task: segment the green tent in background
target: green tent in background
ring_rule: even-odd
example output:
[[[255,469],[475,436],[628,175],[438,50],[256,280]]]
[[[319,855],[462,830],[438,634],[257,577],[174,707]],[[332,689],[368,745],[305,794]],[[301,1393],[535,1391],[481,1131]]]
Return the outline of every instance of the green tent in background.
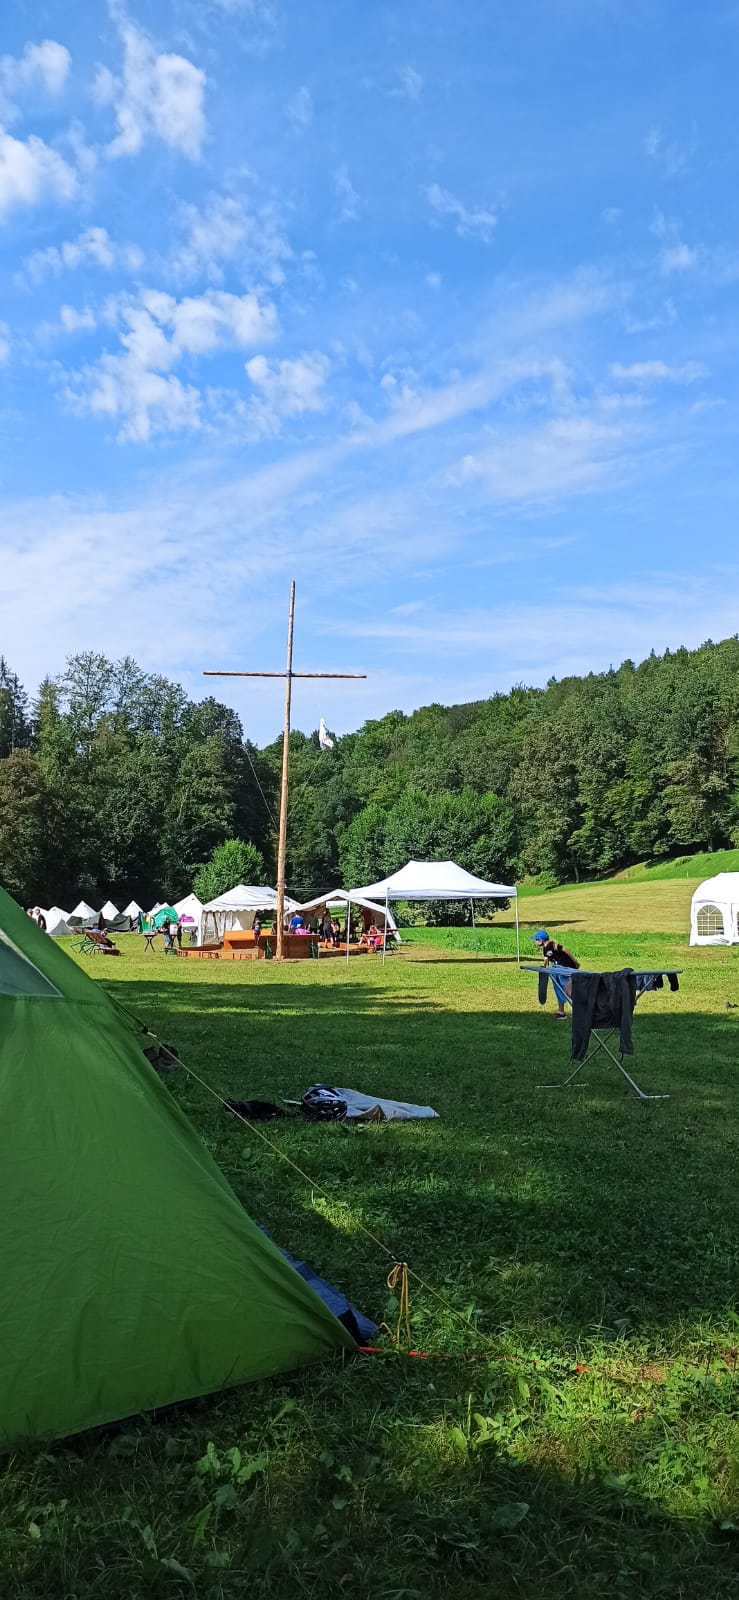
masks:
[[[26,1439],[51,1439],[286,1370],[355,1345],[347,1332],[247,1215],[187,1119],[142,1053],[141,1038],[104,992],[0,889],[0,1446]]]

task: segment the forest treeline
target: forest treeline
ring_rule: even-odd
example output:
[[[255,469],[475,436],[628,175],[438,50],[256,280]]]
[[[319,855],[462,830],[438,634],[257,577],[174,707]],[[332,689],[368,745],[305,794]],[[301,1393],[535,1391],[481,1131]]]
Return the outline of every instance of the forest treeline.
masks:
[[[432,704],[408,715],[393,711],[320,751],[317,735],[292,734],[287,885],[301,896],[342,880],[355,886],[396,869],[410,858],[449,857],[478,874],[504,880],[533,874],[553,883],[605,874],[638,861],[739,843],[739,638],[682,649],[597,674],[553,680],[543,689],[520,687],[479,702],[448,707]],[[211,697],[194,704],[177,684],[142,671],[129,657],[116,663],[91,652],[71,657],[62,676],[44,681],[33,703],[6,662],[0,657],[0,883],[25,903],[70,905],[79,898],[150,901],[161,893],[173,898],[190,888],[195,871],[224,839],[239,838],[259,848],[273,880],[281,740],[261,750],[247,738],[235,712]]]

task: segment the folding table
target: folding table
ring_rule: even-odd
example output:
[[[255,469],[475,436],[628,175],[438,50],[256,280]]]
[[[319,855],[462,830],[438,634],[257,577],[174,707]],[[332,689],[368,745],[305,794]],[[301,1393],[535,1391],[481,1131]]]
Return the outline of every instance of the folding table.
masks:
[[[627,1080],[637,1096],[643,1100],[654,1100],[670,1098],[665,1094],[647,1094],[642,1091],[623,1065],[623,1056],[614,1054],[608,1043],[618,1031],[618,1025],[614,1022],[609,1025],[591,1028],[591,1044],[585,1057],[561,1084],[537,1084],[538,1088],[556,1088],[568,1086],[579,1074],[588,1061],[592,1060],[598,1050],[602,1049]],[[642,995],[662,987],[664,979],[669,980],[671,989],[678,987],[677,980],[683,969],[662,969],[634,971],[633,975],[636,981],[636,994],[635,1007]],[[553,964],[545,966],[524,963],[522,970],[535,972],[540,977],[543,973],[547,980],[558,979],[560,986],[579,977],[602,977],[607,974],[569,968]],[[564,995],[564,1002],[572,1007],[571,996]]]

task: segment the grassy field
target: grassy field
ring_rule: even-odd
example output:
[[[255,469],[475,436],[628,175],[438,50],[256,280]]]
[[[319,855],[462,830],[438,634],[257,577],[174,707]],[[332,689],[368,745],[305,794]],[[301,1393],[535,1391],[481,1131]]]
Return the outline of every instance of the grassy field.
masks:
[[[336,1082],[433,1104],[437,1123],[348,1129],[297,1122],[271,1126],[270,1137],[334,1197],[328,1202],[182,1072],[169,1081],[252,1215],[294,1254],[308,1259],[376,1320],[390,1320],[385,1259],[361,1230],[370,1227],[430,1285],[411,1289],[412,1342],[433,1360],[393,1353],[328,1365],[240,1390],[106,1437],[14,1455],[0,1477],[2,1600],[109,1600],[351,1597],[355,1600],[418,1600],[441,1594],[467,1600],[658,1600],[729,1600],[739,1584],[739,1482],[736,1282],[739,1200],[737,1181],[737,1064],[739,955],[719,948],[690,952],[679,934],[589,933],[581,899],[576,946],[583,961],[684,966],[681,993],[646,997],[635,1023],[636,1079],[671,1098],[645,1105],[629,1095],[615,1069],[588,1068],[587,1087],[559,1094],[535,1088],[566,1075],[569,1032],[536,1004],[535,977],[517,971],[510,929],[486,928],[478,957],[463,950],[464,933],[419,933],[398,957],[287,966],[187,962],[140,954],[137,940],[124,938],[122,959],[88,966],[224,1095],[296,1096],[313,1081]]]
[[[638,930],[644,933],[677,933],[688,939],[691,898],[703,875],[694,878],[685,878],[628,881],[612,880],[597,883],[563,887],[521,895],[519,903],[520,927],[528,933],[542,925],[550,931],[575,930],[586,932],[597,932],[604,929],[619,933],[630,933]],[[496,926],[511,926],[514,920],[512,911],[502,911],[495,918]]]

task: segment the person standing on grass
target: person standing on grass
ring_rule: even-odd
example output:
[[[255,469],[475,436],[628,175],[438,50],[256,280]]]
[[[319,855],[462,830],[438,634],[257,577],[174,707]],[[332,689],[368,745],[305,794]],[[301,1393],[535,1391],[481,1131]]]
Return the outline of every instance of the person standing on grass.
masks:
[[[532,937],[544,959],[546,965],[563,967],[575,970],[579,969],[579,963],[569,950],[560,943],[549,936],[547,930],[539,929]],[[557,1003],[556,1018],[560,1020],[565,1018],[565,999],[571,999],[571,982],[553,976],[551,980]]]

